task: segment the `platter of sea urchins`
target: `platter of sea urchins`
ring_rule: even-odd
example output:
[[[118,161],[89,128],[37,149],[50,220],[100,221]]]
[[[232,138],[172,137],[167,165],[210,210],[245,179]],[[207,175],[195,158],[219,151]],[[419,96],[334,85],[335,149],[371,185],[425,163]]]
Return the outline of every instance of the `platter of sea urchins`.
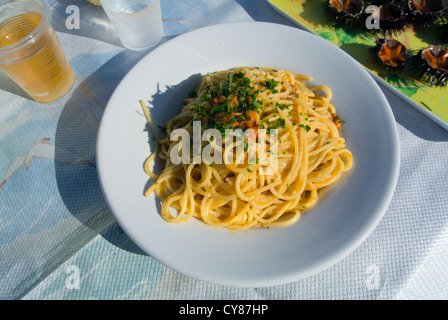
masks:
[[[341,0],[268,0],[273,7],[302,26],[337,45],[366,67],[376,78],[383,81],[406,99],[448,130],[448,0]]]

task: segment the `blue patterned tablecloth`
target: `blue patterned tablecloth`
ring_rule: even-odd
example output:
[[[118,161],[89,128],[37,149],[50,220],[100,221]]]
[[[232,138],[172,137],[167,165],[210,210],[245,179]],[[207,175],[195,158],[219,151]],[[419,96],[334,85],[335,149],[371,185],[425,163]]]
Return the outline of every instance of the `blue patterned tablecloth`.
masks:
[[[107,101],[122,78],[148,52],[132,52],[122,47],[101,7],[96,7],[83,0],[62,1],[48,0],[53,13],[52,22],[78,80],[69,97],[55,103],[43,105],[32,101],[5,76],[0,76],[0,299],[281,299],[448,299],[448,274],[444,267],[448,258],[448,133],[383,87],[396,117],[401,144],[401,169],[397,189],[387,212],[377,229],[354,253],[334,266],[312,277],[290,284],[265,288],[233,288],[202,282],[177,273],[144,253],[124,234],[109,211],[100,189],[95,163],[96,133]],[[263,0],[161,0],[164,31],[162,43],[188,31],[213,24],[241,21],[266,21],[295,26],[280,15]],[[70,4],[80,8],[80,29],[66,29],[67,8]]]

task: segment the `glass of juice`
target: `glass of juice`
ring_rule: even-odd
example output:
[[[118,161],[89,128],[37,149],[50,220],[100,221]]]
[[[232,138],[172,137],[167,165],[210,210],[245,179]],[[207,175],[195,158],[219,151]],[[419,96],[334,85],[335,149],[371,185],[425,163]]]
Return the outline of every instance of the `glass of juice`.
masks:
[[[160,0],[99,0],[123,45],[128,49],[138,51],[145,50],[155,46],[159,43],[163,35],[163,30],[161,14],[161,7]]]
[[[39,102],[52,102],[62,97],[72,88],[74,81],[74,75],[59,42],[49,19],[49,11],[46,3],[39,0],[0,0],[0,69],[24,90],[30,97]]]

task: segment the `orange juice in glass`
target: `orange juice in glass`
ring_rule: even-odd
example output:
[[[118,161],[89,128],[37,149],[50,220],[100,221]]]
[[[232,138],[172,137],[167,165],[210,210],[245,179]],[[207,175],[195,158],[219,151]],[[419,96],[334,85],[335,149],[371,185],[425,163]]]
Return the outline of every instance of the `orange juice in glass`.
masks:
[[[72,88],[74,81],[74,75],[57,38],[48,16],[48,10],[45,4],[39,0],[0,0],[0,69],[15,82],[37,102],[52,102],[62,97]]]

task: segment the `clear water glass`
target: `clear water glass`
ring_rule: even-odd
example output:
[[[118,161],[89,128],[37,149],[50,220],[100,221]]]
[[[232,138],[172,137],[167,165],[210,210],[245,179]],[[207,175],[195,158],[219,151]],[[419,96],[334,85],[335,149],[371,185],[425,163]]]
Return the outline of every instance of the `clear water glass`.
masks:
[[[161,7],[160,0],[99,0],[123,45],[129,49],[139,51],[148,49],[158,44],[163,36],[163,30],[161,14]]]

